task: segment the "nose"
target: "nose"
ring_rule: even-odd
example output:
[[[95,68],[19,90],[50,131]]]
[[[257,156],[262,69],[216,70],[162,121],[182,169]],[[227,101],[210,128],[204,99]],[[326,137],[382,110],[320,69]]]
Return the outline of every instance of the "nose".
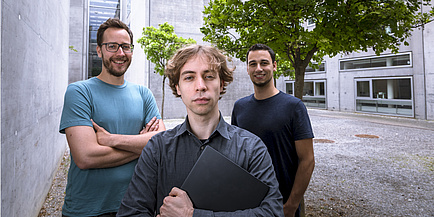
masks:
[[[198,79],[196,81],[196,91],[205,91],[206,89],[206,85],[204,79],[202,77],[198,77]]]
[[[261,72],[264,70],[262,69],[260,64],[257,64],[257,66],[255,70],[257,73],[258,71]]]
[[[116,50],[116,54],[121,55],[125,55],[124,51],[123,50],[122,46],[119,46],[117,52]]]

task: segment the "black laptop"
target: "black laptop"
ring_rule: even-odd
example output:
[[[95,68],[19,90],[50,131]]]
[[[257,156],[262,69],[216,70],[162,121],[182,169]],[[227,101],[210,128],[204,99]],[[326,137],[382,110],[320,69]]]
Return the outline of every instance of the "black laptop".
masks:
[[[265,196],[268,193],[269,187],[244,169],[210,146],[207,146],[193,167],[183,184],[181,188],[187,192],[195,208],[216,211],[229,211],[241,210],[258,207]]]

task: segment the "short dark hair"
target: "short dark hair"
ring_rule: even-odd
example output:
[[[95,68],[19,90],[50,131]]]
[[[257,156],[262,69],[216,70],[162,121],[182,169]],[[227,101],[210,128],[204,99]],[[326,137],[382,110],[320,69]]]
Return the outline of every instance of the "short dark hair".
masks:
[[[97,44],[100,48],[102,45],[103,41],[103,37],[105,30],[107,30],[109,28],[114,28],[125,29],[128,33],[130,37],[131,42],[129,43],[133,44],[133,34],[129,27],[124,23],[117,18],[110,18],[102,24],[100,26],[97,32]]]
[[[223,89],[219,94],[222,95],[226,93],[226,89],[227,85],[233,81],[233,73],[235,68],[230,69],[227,65],[228,58],[220,51],[218,49],[211,46],[199,45],[194,44],[183,48],[179,49],[175,54],[168,62],[165,69],[165,74],[169,79],[169,85],[171,88],[173,93],[176,97],[180,97],[177,92],[176,87],[179,83],[180,75],[181,68],[185,65],[188,60],[197,55],[203,55],[207,57],[212,70],[215,70],[218,74],[221,81],[223,81]]]
[[[274,51],[268,46],[264,44],[259,44],[259,43],[257,44],[253,44],[255,45],[251,46],[247,52],[246,56],[246,60],[248,63],[248,56],[251,50],[252,51],[261,50],[265,50],[269,52],[270,56],[271,56],[272,62],[275,62],[275,56],[276,56]]]

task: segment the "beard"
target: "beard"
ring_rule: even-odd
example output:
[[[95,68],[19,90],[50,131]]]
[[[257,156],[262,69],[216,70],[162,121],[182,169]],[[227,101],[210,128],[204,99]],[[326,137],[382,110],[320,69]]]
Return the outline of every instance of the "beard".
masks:
[[[104,56],[102,53],[102,58],[104,67],[106,68],[109,73],[110,74],[114,76],[119,77],[123,76],[131,63],[131,60],[126,57],[122,58],[118,58],[118,60],[125,60],[125,69],[119,70],[115,70],[111,63],[113,61],[114,63],[115,59],[116,58],[111,57],[108,59],[104,58]]]
[[[252,80],[253,84],[258,87],[263,87],[269,84],[273,78],[272,75],[269,79],[262,82],[256,82]]]

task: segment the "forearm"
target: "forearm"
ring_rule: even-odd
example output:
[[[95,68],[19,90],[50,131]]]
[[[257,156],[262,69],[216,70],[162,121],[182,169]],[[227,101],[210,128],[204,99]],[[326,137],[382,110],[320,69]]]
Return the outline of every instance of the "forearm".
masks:
[[[88,153],[81,153],[80,162],[76,162],[77,166],[82,169],[106,168],[119,166],[127,163],[138,158],[140,155],[135,153],[121,150],[118,150],[114,148],[101,146],[95,146],[94,150],[89,149]],[[74,156],[72,149],[70,153]]]
[[[161,119],[157,120],[155,116],[145,127],[139,134],[135,135],[111,134],[104,129],[93,122],[94,128],[96,129],[97,141],[100,145],[110,147],[129,152],[132,152],[140,155],[143,149],[146,145],[152,136],[162,131],[166,130],[163,122]]]
[[[136,159],[140,155],[130,152],[124,151],[109,147],[99,145],[97,142],[95,133],[92,127],[85,126],[76,126],[65,129],[65,132],[72,156],[75,163],[80,169],[103,168],[112,167],[122,165]]]
[[[111,147],[121,150],[135,153],[136,154],[140,155],[143,149],[144,148],[151,137],[156,134],[160,132],[158,131],[154,131],[152,132],[148,132],[143,134],[133,135],[128,135],[112,134],[109,136],[106,144]]]
[[[310,160],[300,161],[295,178],[291,193],[288,199],[285,203],[285,206],[298,207],[301,200],[309,184],[314,168],[314,159]]]

